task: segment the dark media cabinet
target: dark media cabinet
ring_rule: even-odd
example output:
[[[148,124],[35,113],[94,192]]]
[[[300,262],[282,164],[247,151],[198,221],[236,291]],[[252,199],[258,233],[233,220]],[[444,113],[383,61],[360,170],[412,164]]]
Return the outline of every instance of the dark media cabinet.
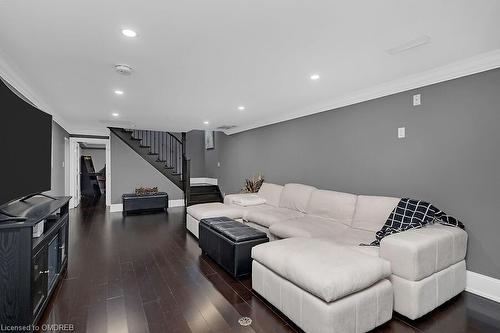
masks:
[[[25,221],[10,221],[0,222],[0,322],[4,327],[11,326],[31,326],[37,324],[50,298],[67,267],[68,257],[69,211],[69,203],[70,197],[59,197],[52,199],[44,197],[35,197],[22,201],[16,202],[10,205],[1,207],[3,211],[13,215],[23,217]],[[39,238],[32,238],[33,227],[44,220],[44,232]],[[29,329],[22,332],[32,331]]]

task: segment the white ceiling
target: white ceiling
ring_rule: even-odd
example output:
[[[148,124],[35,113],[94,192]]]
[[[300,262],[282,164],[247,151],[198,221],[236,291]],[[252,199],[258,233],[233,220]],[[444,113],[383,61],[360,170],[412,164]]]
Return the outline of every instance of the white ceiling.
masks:
[[[44,110],[51,113],[72,133],[103,134],[107,121],[113,121],[111,112],[119,112],[122,126],[179,131],[194,129],[215,128],[221,125],[238,125],[234,132],[375,97],[370,89],[379,89],[443,66],[487,53],[498,58],[500,46],[500,0],[418,0],[340,1],[270,0],[260,1],[222,0],[142,1],[120,0],[63,0],[31,1],[6,0],[0,2],[0,73]],[[430,36],[429,44],[395,55],[389,55],[386,50],[422,36]],[[122,76],[114,72],[113,66],[119,63],[128,64],[136,70],[131,76]],[[125,27],[137,30],[138,38],[130,39],[121,35],[120,30]],[[308,76],[318,72],[322,77],[317,81],[311,81]],[[114,89],[124,89],[124,96],[115,96]],[[245,105],[246,111],[237,111],[239,105]],[[206,120],[211,121],[208,127],[202,123]]]

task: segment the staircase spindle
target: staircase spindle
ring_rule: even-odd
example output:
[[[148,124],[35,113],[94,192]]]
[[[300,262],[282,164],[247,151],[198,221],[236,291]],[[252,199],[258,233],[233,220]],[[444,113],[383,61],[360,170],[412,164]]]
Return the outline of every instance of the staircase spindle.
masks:
[[[156,153],[156,133],[154,130],[152,133],[152,145],[153,149],[152,153]]]

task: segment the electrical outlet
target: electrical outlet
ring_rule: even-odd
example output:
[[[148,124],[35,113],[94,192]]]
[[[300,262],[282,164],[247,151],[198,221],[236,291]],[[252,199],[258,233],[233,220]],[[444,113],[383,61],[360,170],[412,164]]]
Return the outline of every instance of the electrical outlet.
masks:
[[[417,95],[413,95],[413,106],[417,106],[421,105],[421,94],[415,94]]]
[[[220,167],[221,165],[221,163],[219,162],[217,162],[217,167]]]
[[[398,138],[405,138],[406,134],[405,131],[405,127],[401,127],[399,128],[398,129]]]

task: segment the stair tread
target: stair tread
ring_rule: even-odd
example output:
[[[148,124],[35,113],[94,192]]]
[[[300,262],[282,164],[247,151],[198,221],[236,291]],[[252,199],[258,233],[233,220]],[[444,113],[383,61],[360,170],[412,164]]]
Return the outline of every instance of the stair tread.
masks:
[[[189,200],[188,205],[199,204],[205,203],[218,202],[224,202],[221,199],[219,200]]]
[[[194,184],[190,184],[190,187],[217,187],[218,185],[211,184],[205,183],[196,183]]]
[[[212,195],[220,196],[219,192],[215,192],[199,193],[192,193],[191,191],[190,196],[207,196],[211,195],[214,196]]]

